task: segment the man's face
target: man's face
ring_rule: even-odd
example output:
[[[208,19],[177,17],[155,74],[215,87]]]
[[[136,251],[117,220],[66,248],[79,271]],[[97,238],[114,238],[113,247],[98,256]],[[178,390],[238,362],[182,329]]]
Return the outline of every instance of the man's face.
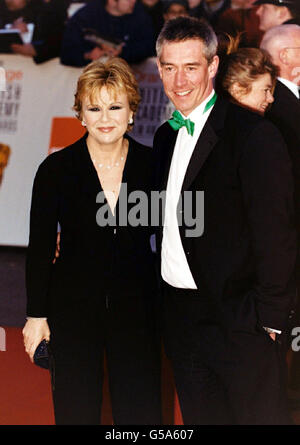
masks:
[[[281,7],[276,6],[271,4],[261,4],[255,13],[258,15],[260,21],[259,25],[259,29],[263,31],[266,31],[271,28],[275,26],[281,25],[282,21],[281,16]]]
[[[185,41],[165,43],[162,48],[162,52],[158,61],[158,70],[163,83],[166,94],[176,107],[183,115],[187,116],[208,97],[213,87],[212,81],[216,73],[218,65],[218,59],[217,55],[209,65],[203,53],[204,43],[199,39],[190,39]]]

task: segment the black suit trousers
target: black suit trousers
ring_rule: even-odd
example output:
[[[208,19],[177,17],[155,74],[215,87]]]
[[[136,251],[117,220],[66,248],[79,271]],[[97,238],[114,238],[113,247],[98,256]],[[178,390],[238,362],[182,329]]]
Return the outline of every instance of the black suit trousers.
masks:
[[[234,331],[222,326],[218,312],[208,297],[202,295],[197,291],[177,289],[165,284],[164,289],[163,329],[166,353],[172,364],[184,424],[209,425],[227,424],[244,425],[268,425],[291,424],[285,399],[284,376],[284,354],[280,339],[273,341],[265,331]]]
[[[115,425],[136,424],[161,424],[160,409],[160,348],[155,326],[151,299],[147,299],[142,296],[127,296],[122,295],[99,297],[98,301],[86,299],[75,301],[72,310],[72,319],[66,313],[55,311],[55,318],[48,318],[51,332],[51,346],[54,354],[53,395],[55,418],[56,424],[82,425],[100,424],[102,396],[104,350],[106,354],[113,421]]]

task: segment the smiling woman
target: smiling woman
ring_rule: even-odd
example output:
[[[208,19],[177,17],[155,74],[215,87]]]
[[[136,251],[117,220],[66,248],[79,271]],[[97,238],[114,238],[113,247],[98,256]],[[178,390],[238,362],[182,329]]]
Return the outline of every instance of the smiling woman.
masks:
[[[274,101],[273,94],[278,71],[276,67],[272,62],[268,54],[263,50],[255,48],[240,48],[222,57],[218,74],[216,81],[216,89],[219,93],[228,97],[242,106],[263,115],[269,106]]]
[[[120,213],[119,193],[126,187],[129,192],[140,191],[150,196],[152,172],[152,150],[134,141],[126,132],[131,128],[140,98],[135,77],[125,61],[115,58],[105,63],[94,62],[87,66],[78,80],[74,109],[78,118],[87,129],[85,136],[70,146],[49,156],[40,166],[35,179],[32,198],[30,238],[27,260],[27,310],[28,320],[23,331],[25,348],[31,359],[41,339],[49,340],[54,359],[54,381],[53,396],[56,424],[96,424],[100,422],[102,394],[104,351],[106,352],[114,424],[160,424],[160,373],[159,362],[160,352],[155,317],[157,285],[153,256],[150,243],[151,232],[148,227],[128,227],[121,224],[110,227],[97,225],[97,194],[104,192],[108,205],[108,214]],[[54,263],[58,222],[61,228],[59,256]]]

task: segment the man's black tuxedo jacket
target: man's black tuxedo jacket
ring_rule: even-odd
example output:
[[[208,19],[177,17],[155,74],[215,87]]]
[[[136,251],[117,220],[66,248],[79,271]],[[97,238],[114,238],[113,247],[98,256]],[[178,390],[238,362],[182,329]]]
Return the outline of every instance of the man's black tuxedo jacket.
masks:
[[[149,227],[117,226],[117,230],[112,226],[99,227],[96,221],[96,215],[102,205],[96,202],[96,195],[102,191],[98,176],[90,157],[85,136],[72,145],[47,157],[40,166],[35,178],[32,197],[30,227],[30,237],[27,256],[27,268],[26,275],[28,304],[27,315],[35,317],[47,316],[53,319],[63,313],[71,318],[73,309],[80,300],[91,304],[108,295],[140,295],[151,300],[157,288],[155,266],[150,244]],[[129,148],[122,180],[127,186],[127,194],[137,190],[149,194],[152,182],[152,150],[138,143],[128,136]],[[55,252],[58,222],[61,227],[60,255],[55,264],[52,263]],[[128,203],[128,212],[135,205]],[[119,200],[115,209],[118,214]]]
[[[295,293],[293,271],[296,253],[296,235],[293,216],[293,183],[290,160],[283,140],[278,130],[267,120],[258,115],[219,98],[216,103],[202,131],[193,153],[183,183],[182,192],[204,190],[204,234],[197,238],[187,237],[184,222],[180,228],[181,239],[188,263],[199,292],[209,296],[216,303],[222,322],[231,329],[250,329],[264,326],[277,329],[284,329]],[[166,122],[157,131],[154,138],[156,187],[161,191],[166,189],[169,170],[177,134]],[[162,227],[157,238],[158,252],[161,247]]]
[[[267,112],[266,117],[274,123],[280,131],[285,141],[291,158],[295,184],[295,208],[297,225],[300,231],[300,101],[284,84],[279,81],[278,80],[274,92],[274,101],[269,111]]]

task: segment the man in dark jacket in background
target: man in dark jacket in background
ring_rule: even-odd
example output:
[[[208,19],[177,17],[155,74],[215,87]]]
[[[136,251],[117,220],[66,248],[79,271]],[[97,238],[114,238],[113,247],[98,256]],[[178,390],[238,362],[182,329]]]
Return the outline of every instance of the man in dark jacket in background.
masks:
[[[67,24],[62,44],[61,59],[62,64],[73,66],[83,66],[102,57],[109,57],[120,56],[129,63],[137,63],[155,54],[155,47],[154,34],[151,19],[144,9],[142,5],[133,0],[93,0],[74,14]]]
[[[53,58],[59,57],[60,51],[60,46],[66,19],[67,21],[67,9],[71,0],[0,0],[0,28],[10,27],[19,29],[23,43],[15,43],[11,45],[11,52],[24,56],[32,57],[35,63],[41,63]]]

